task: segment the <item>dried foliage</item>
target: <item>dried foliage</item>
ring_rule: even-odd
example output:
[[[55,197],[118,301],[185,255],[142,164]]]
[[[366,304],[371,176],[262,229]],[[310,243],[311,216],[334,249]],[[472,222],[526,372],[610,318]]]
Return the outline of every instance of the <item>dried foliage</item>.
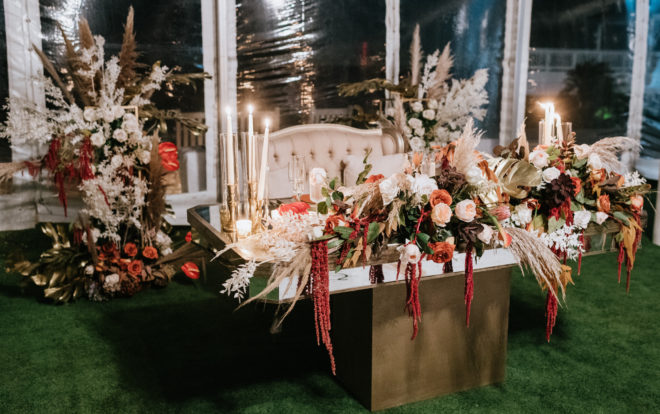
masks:
[[[422,55],[420,35],[420,27],[418,23],[414,28],[413,36],[410,48],[411,85],[418,85],[419,81],[420,72]]]
[[[580,158],[587,158],[591,155],[597,155],[600,159],[602,167],[609,172],[615,172],[619,174],[626,174],[627,168],[619,159],[618,155],[625,151],[634,151],[638,152],[640,148],[640,144],[637,140],[627,137],[614,137],[604,138],[591,145],[579,145],[575,147],[575,153]]]
[[[452,166],[460,173],[467,175],[471,168],[475,166],[479,160],[475,153],[477,147],[484,132],[476,130],[472,118],[470,118],[464,128],[460,138],[457,141],[452,162]]]
[[[117,83],[118,87],[123,87],[127,85],[135,78],[138,54],[136,50],[135,34],[134,29],[134,11],[132,6],[130,6],[124,30],[122,45],[119,57],[119,62],[121,69]]]
[[[149,191],[146,197],[146,205],[143,216],[144,224],[147,229],[156,229],[160,228],[166,209],[166,201],[165,199],[166,187],[163,181],[165,173],[159,153],[159,137],[155,133],[152,138],[152,144],[149,167],[148,181]]]
[[[435,67],[434,76],[427,88],[427,98],[439,100],[446,94],[446,81],[449,79],[454,60],[450,48],[450,43],[447,44],[438,58],[438,61]]]

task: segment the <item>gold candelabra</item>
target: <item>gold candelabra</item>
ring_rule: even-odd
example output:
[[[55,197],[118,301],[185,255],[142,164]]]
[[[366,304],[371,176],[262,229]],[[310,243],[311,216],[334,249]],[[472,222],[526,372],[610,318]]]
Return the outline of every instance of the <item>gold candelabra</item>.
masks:
[[[264,230],[263,220],[263,200],[259,200],[257,192],[258,187],[258,183],[255,181],[249,181],[248,184],[248,197],[249,213],[250,219],[252,223],[252,234],[260,232]]]
[[[236,188],[236,184],[227,184],[227,205],[222,207],[221,212],[221,224],[224,232],[229,235],[229,236],[232,241],[236,241],[237,239],[236,223],[238,215],[238,208]]]

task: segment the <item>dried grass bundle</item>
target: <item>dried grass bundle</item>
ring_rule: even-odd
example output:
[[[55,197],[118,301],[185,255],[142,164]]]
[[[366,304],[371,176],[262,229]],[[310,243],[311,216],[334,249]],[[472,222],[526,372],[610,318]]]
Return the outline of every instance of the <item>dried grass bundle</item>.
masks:
[[[52,63],[44,53],[43,51],[36,47],[36,45],[32,44],[32,47],[39,57],[44,67],[49,74],[55,82],[57,86],[61,89],[63,95],[70,105],[75,102],[73,97],[61,79],[56,69]]]
[[[132,6],[130,6],[129,11],[124,29],[123,40],[121,50],[119,56],[120,72],[117,83],[117,87],[124,87],[130,84],[136,74],[136,70],[138,54],[136,50],[136,45],[134,27],[134,11]]]
[[[81,61],[80,56],[73,43],[71,42],[63,28],[58,23],[58,27],[63,37],[66,51],[67,63],[69,67],[72,79],[75,85],[74,89],[85,106],[93,105],[92,104],[89,97],[89,92],[92,91],[92,85],[89,79],[79,75],[79,71],[84,71],[89,69],[88,66]]]
[[[368,216],[372,214],[375,214],[383,208],[382,199],[378,183],[363,183],[353,188],[352,198],[359,207],[357,215],[359,217]]]
[[[450,72],[454,62],[453,56],[451,54],[450,43],[447,43],[437,62],[434,73],[434,77],[428,88],[427,95],[428,98],[437,100],[441,99],[447,90],[446,83],[450,76]]]
[[[83,49],[89,49],[94,47],[94,38],[88,23],[84,17],[79,20],[79,38],[80,44]]]
[[[474,119],[470,118],[464,128],[460,138],[456,141],[456,145],[452,162],[452,166],[459,172],[466,175],[471,168],[477,165],[478,158],[475,154],[476,149],[483,133],[482,131],[477,131],[472,120]]]
[[[421,66],[422,55],[420,35],[420,27],[418,23],[414,30],[410,48],[411,85],[417,85],[419,82],[419,78]]]
[[[5,182],[12,178],[14,174],[26,168],[25,162],[16,162],[0,163],[0,183]]]
[[[562,290],[562,297],[565,298],[565,292],[563,284],[561,283],[562,265],[557,257],[545,244],[541,239],[534,234],[523,229],[508,227],[504,230],[511,236],[512,240],[509,249],[514,256],[521,270],[524,273],[523,265],[530,269],[543,289],[546,287],[557,297],[556,287],[559,286]]]

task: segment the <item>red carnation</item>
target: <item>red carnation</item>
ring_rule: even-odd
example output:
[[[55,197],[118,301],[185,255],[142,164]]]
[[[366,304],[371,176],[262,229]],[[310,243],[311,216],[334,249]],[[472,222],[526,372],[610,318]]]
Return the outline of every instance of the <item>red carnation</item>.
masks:
[[[177,148],[175,144],[170,142],[164,142],[159,144],[158,151],[161,159],[161,163],[164,169],[168,171],[175,171],[179,169],[178,152]]]

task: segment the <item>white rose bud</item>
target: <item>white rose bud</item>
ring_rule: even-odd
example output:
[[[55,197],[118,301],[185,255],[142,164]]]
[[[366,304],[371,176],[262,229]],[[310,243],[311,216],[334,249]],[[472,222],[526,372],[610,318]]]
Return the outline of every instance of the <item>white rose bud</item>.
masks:
[[[151,152],[148,150],[142,150],[138,152],[138,157],[141,163],[146,165],[149,164],[150,160]]]
[[[411,128],[415,129],[422,128],[423,126],[422,122],[420,119],[416,118],[411,118],[408,120],[408,124]]]
[[[125,112],[124,108],[120,106],[115,106],[112,108],[112,112],[115,119],[122,118]]]
[[[484,244],[490,244],[492,240],[494,232],[491,226],[486,225],[482,223],[482,231],[476,235]]]
[[[422,112],[424,109],[423,105],[421,102],[417,101],[412,104],[411,107],[414,112]]]
[[[600,212],[596,212],[596,221],[599,225],[606,221],[608,218],[609,217],[607,213],[602,212],[598,211]]]
[[[100,132],[95,132],[90,138],[90,140],[93,146],[98,147],[102,147],[105,143],[105,139],[104,135]]]
[[[517,220],[518,221],[520,225],[525,225],[532,221],[532,210],[528,208],[526,204],[520,204],[515,207],[515,213]]]
[[[383,180],[379,184],[379,189],[383,200],[383,204],[386,206],[388,205],[398,196],[400,189],[397,183],[396,177],[393,176]]]
[[[435,111],[432,109],[427,109],[422,112],[423,119],[424,118],[428,120],[433,120],[435,116]]]
[[[108,109],[104,111],[102,117],[105,122],[110,123],[114,121],[116,119],[112,110],[113,109]]]
[[[586,210],[581,210],[573,213],[574,221],[575,226],[581,229],[586,229],[591,219],[591,212],[590,212]]]
[[[542,176],[544,181],[548,183],[558,178],[561,174],[560,170],[555,167],[551,167],[544,170],[543,171]]]
[[[111,166],[115,169],[117,169],[121,167],[123,163],[123,158],[122,156],[117,154],[118,155],[114,155],[111,159]]]
[[[88,107],[86,107],[83,112],[83,115],[84,119],[90,122],[96,121],[98,119],[97,114],[96,108]]]
[[[425,135],[425,131],[424,128],[416,128],[414,131],[415,135],[420,136],[418,137],[423,137]]]
[[[429,100],[427,105],[428,107],[429,108],[434,110],[438,108],[438,104],[437,100],[433,99]]]
[[[113,138],[120,142],[124,142],[126,141],[128,137],[126,133],[123,129],[115,129],[113,133]]]

